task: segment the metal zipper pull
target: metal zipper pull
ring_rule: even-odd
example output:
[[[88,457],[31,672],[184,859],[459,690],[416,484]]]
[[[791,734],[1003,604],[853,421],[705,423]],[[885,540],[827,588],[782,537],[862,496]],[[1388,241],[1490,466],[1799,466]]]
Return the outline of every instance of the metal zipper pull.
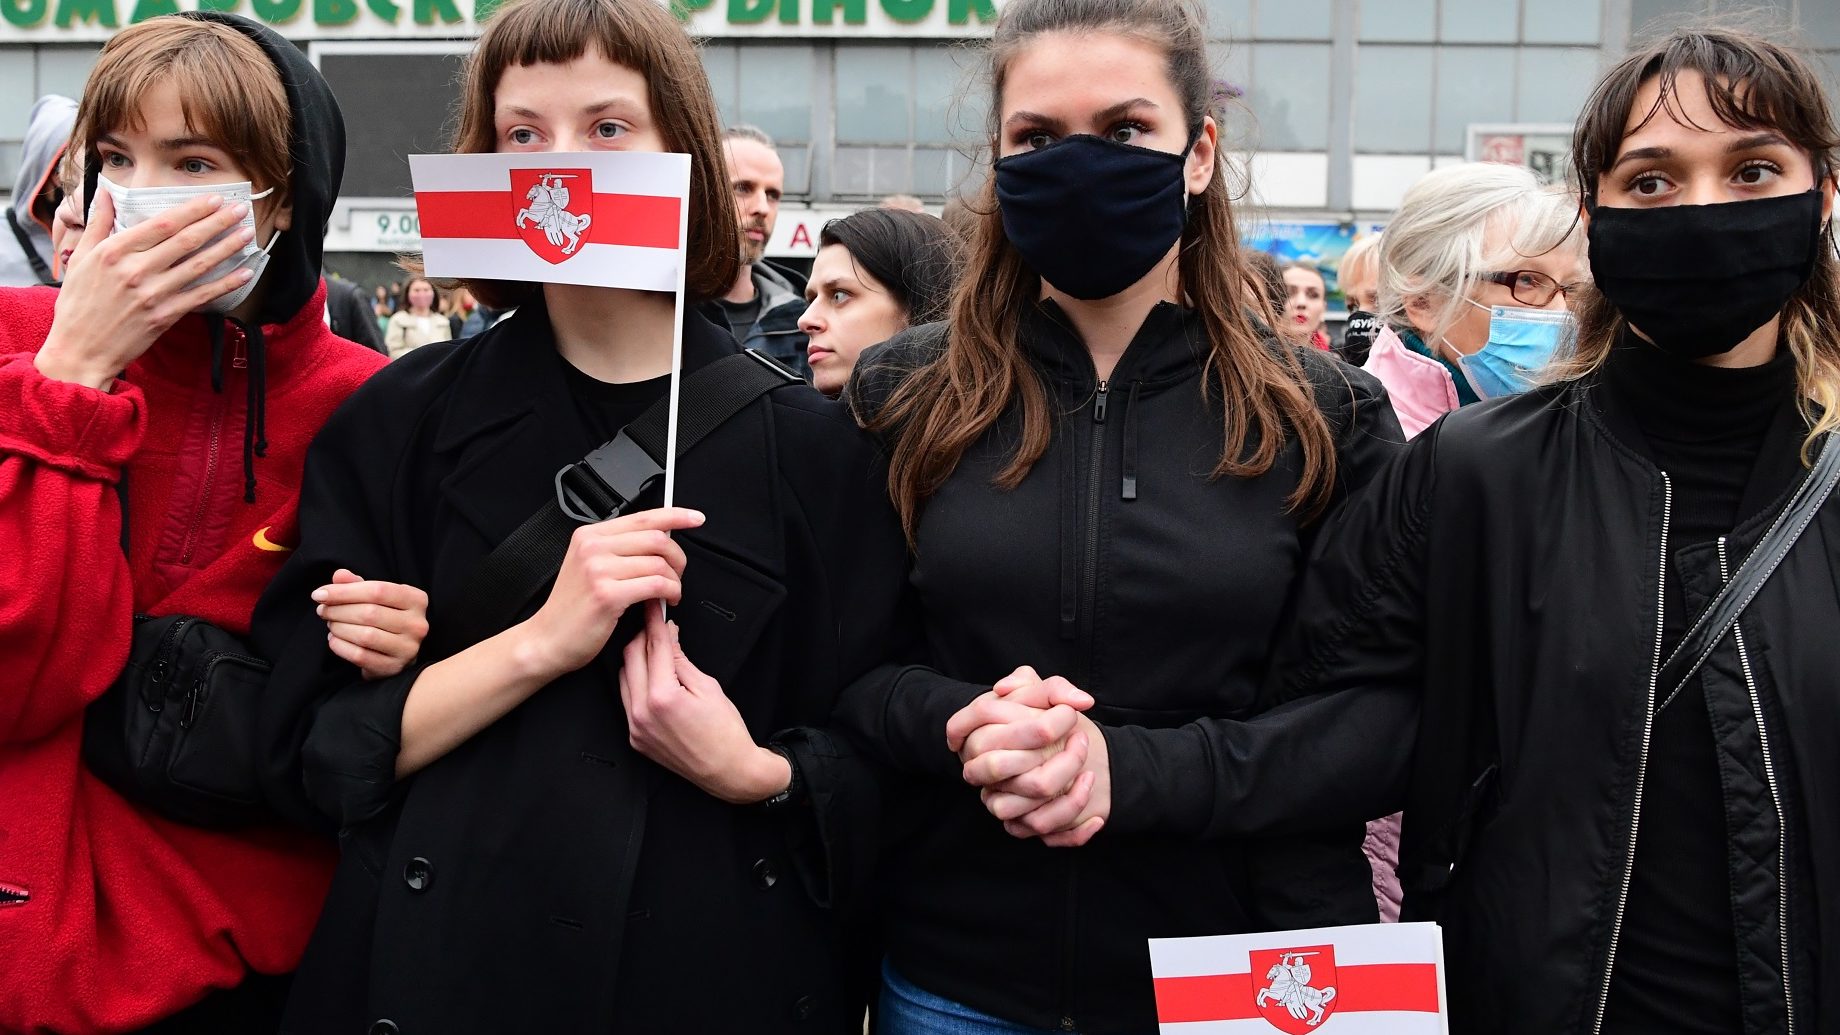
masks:
[[[1094,413],[1094,423],[1101,424],[1105,423],[1108,397],[1108,380],[1099,380],[1097,390]]]

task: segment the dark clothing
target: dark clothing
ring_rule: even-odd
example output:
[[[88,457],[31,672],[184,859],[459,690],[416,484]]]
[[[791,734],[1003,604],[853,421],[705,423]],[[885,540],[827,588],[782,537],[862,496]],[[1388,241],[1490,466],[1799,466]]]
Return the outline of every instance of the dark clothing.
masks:
[[[715,300],[715,304],[720,307],[726,324],[738,342],[742,342],[746,340],[761,312],[761,295],[757,293],[754,297],[744,302],[738,303],[722,299]]]
[[[744,347],[758,350],[809,381],[811,376],[807,350],[808,338],[797,326],[807,306],[803,294],[806,288],[806,279],[794,271],[763,260],[749,267],[755,295],[751,303],[729,303],[721,299],[705,302],[701,307],[704,315],[714,322],[728,326],[736,340]],[[754,307],[752,317],[743,322],[748,306]]]
[[[594,441],[605,442],[615,438],[621,429],[645,412],[654,402],[667,396],[670,382],[669,375],[640,382],[614,383],[600,381],[565,361],[562,369],[569,392],[583,426],[589,430]]]
[[[1616,1034],[1602,1019],[1636,910],[1655,907],[1630,886],[1651,831],[1648,794],[1662,765],[1661,788],[1699,818],[1704,776],[1694,762],[1663,759],[1653,741],[1691,746],[1694,730],[1650,721],[1671,688],[1656,687],[1670,609],[1697,615],[1767,529],[1804,473],[1798,419],[1774,420],[1744,490],[1739,523],[1721,540],[1674,549],[1676,486],[1650,459],[1642,429],[1597,376],[1456,410],[1412,442],[1401,459],[1331,519],[1307,573],[1295,623],[1272,667],[1276,698],[1328,691],[1381,744],[1417,728],[1415,755],[1331,756],[1343,773],[1308,793],[1377,816],[1404,805],[1404,919],[1438,920],[1444,932],[1452,1031],[1526,1035]],[[1832,692],[1840,661],[1839,506],[1829,503],[1706,664],[1698,691],[1690,687],[1667,711],[1704,701],[1712,740],[1727,879],[1698,911],[1731,913],[1741,1032],[1840,1032],[1832,963],[1840,949],[1840,847],[1840,698]],[[1680,583],[1681,604],[1670,604],[1666,583]]]
[[[270,689],[270,724],[304,738],[304,797],[294,809],[343,827],[341,868],[295,984],[286,1030],[306,1034],[358,1031],[386,1017],[403,1033],[816,1031],[859,1035],[866,990],[847,938],[875,849],[876,779],[845,741],[822,730],[840,688],[892,650],[906,554],[875,448],[839,405],[796,385],[771,392],[710,435],[680,465],[677,502],[709,514],[707,526],[675,535],[689,556],[682,607],[672,608],[687,654],[730,694],[756,740],[785,746],[809,792],[803,803],[775,810],[724,804],[632,751],[617,683],[620,654],[638,624],[635,608],[595,662],[546,686],[486,730],[407,780],[393,780],[404,698],[433,651],[398,678],[369,683],[331,655],[307,594],[340,566],[427,588],[434,630],[475,564],[554,494],[554,473],[603,441],[580,417],[541,302],[468,341],[423,347],[386,369],[331,420],[307,458],[300,544],[256,613],[257,643],[280,662]],[[723,330],[691,313],[683,334],[686,372],[738,350]]]
[[[1377,920],[1358,815],[1336,830],[1285,795],[1299,745],[1317,739],[1281,717],[1218,749],[1207,732],[1218,719],[1249,716],[1313,530],[1285,509],[1298,480],[1300,447],[1289,441],[1272,471],[1257,478],[1210,476],[1222,448],[1219,394],[1204,395],[1200,380],[1208,350],[1197,314],[1167,303],[1151,312],[1106,383],[1097,383],[1089,352],[1053,304],[1045,304],[1023,316],[1019,332],[1058,420],[1051,449],[1013,491],[992,483],[1013,454],[1021,416],[1012,408],[972,446],[922,512],[911,579],[922,604],[931,668],[887,666],[849,689],[841,716],[884,761],[911,777],[896,843],[885,855],[885,925],[890,965],[920,989],[1020,1025],[1098,1033],[1151,1030],[1156,1024],[1146,939]],[[1023,663],[1066,678],[1097,697],[1089,716],[1106,731],[1114,801],[1105,831],[1076,851],[1009,836],[966,784],[942,734],[949,717]],[[1403,438],[1378,383],[1324,353],[1271,341],[1267,346],[1299,363],[1336,435],[1339,497],[1373,474]],[[865,354],[852,392],[859,414],[876,413],[907,372],[938,355],[944,327],[916,328]],[[1299,830],[1329,832],[1280,847],[1219,839],[1212,826],[1224,816],[1261,808]]]
[[[1642,835],[1635,857],[1623,936],[1606,1011],[1606,1030],[1617,1033],[1724,1033],[1742,1030],[1735,931],[1731,910],[1707,907],[1728,897],[1727,838],[1714,736],[1702,679],[1696,675],[1674,701],[1663,703],[1655,720]],[[1738,524],[1743,496],[1766,436],[1780,409],[1793,408],[1795,365],[1787,348],[1767,365],[1731,370],[1683,362],[1635,339],[1626,339],[1612,354],[1605,368],[1605,397],[1628,414],[1653,459],[1675,482],[1673,551],[1714,543]],[[1663,650],[1670,653],[1693,621],[1681,587],[1683,572],[1677,563],[1670,569]]]
[[[362,288],[348,281],[326,275],[328,325],[335,335],[365,346],[384,355],[388,353],[370,302]]]

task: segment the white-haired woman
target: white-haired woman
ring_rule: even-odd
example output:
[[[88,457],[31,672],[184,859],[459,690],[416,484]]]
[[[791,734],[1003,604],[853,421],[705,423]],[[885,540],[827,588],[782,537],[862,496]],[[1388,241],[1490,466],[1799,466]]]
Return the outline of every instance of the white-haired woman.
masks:
[[[1406,435],[1416,435],[1445,412],[1478,400],[1523,391],[1572,330],[1565,294],[1579,280],[1582,258],[1576,202],[1539,184],[1530,171],[1518,166],[1472,163],[1435,170],[1413,185],[1383,236],[1379,257],[1379,314],[1389,326],[1378,332],[1364,368],[1384,382]]]

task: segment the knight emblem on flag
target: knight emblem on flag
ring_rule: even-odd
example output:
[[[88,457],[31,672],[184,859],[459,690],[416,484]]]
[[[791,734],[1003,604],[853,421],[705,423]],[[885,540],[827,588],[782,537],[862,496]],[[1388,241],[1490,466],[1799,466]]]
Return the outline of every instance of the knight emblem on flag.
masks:
[[[514,223],[522,238],[535,254],[552,264],[560,264],[577,254],[593,223],[593,193],[591,169],[557,169],[531,168],[511,170],[512,199],[517,206]]]
[[[1334,945],[1325,944],[1286,949],[1250,951],[1250,963],[1256,992],[1254,1006],[1269,1023],[1290,1035],[1306,1035],[1318,1029],[1334,1012],[1337,993]]]

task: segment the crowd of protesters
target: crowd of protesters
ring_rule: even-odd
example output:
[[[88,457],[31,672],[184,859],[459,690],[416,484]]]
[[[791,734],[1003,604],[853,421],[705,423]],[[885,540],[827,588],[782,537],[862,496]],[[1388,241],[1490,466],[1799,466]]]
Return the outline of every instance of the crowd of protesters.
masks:
[[[1244,248],[1203,19],[1181,0],[1008,0],[987,48],[989,175],[939,219],[906,195],[826,224],[808,276],[768,259],[785,172],[765,132],[721,124],[693,40],[652,0],[508,0],[485,26],[463,74],[454,153],[673,152],[690,155],[684,301],[649,291],[406,274],[372,292],[323,272],[321,242],[344,169],[342,114],[312,62],[273,30],[223,11],[153,17],[113,36],[79,98],[36,107],[1,257],[0,390],[0,1033],[878,1032],[884,1035],[1144,1035],[1157,1029],[1149,939],[1424,919],[1441,925],[1450,1031],[1543,1035],[1840,1034],[1840,504],[1826,504],[1840,419],[1840,259],[1832,226],[1840,127],[1807,57],[1769,38],[1706,24],[1641,42],[1600,80],[1576,121],[1569,183],[1545,187],[1519,166],[1463,164],[1428,173],[1336,272],[1351,312],[1339,340],[1327,329],[1330,277]],[[672,507],[659,491],[676,332],[686,414]]]

